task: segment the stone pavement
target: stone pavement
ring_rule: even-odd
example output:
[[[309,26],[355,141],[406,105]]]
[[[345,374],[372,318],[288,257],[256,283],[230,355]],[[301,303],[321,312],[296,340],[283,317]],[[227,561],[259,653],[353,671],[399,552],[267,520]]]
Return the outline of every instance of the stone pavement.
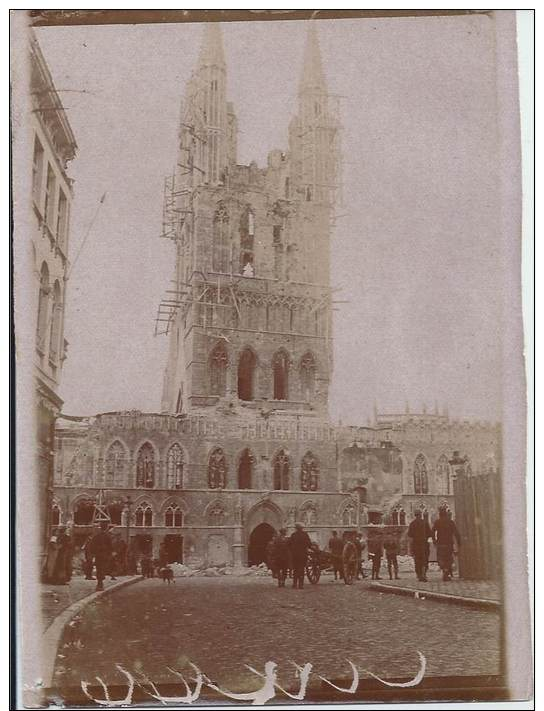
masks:
[[[413,678],[419,669],[418,650],[426,657],[426,677],[492,675],[500,673],[500,615],[494,610],[447,606],[441,603],[372,592],[367,580],[348,586],[324,576],[317,586],[306,584],[303,590],[276,587],[270,578],[177,578],[175,584],[167,585],[156,579],[145,580],[89,604],[71,627],[67,626],[59,647],[53,684],[64,699],[81,687],[81,680],[96,684],[97,675],[107,684],[122,685],[127,681],[115,668],[116,663],[134,674],[146,675],[159,685],[180,682],[167,667],[193,675],[188,662],[193,662],[210,678],[222,686],[239,691],[255,689],[261,682],[245,665],[261,671],[268,660],[278,663],[278,681],[289,687],[294,681],[292,661],[301,665],[311,661],[315,673],[331,679],[351,679],[348,658],[367,676],[364,669],[385,678]]]
[[[85,580],[84,576],[74,576],[68,584],[64,585],[41,584],[41,598],[42,622],[44,630],[48,628],[57,617],[72,604],[79,601],[95,592],[96,586],[96,580]],[[104,582],[104,589],[109,587],[126,578],[120,577],[113,581],[108,578]]]
[[[458,601],[477,602],[495,604],[500,604],[501,600],[500,583],[492,581],[481,581],[463,580],[455,578],[447,582],[443,581],[440,573],[429,572],[427,582],[418,581],[414,574],[401,574],[399,581],[383,577],[380,581],[370,583],[372,587],[384,592],[389,588],[391,592],[411,591],[418,592],[422,595],[431,596],[435,595],[447,601],[450,596]]]

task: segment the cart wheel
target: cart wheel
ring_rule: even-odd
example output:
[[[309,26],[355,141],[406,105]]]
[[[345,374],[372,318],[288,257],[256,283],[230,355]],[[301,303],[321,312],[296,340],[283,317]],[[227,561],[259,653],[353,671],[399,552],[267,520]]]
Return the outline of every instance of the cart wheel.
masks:
[[[347,545],[344,549],[342,556],[343,578],[346,585],[351,585],[356,577],[357,573],[357,563],[358,563],[356,550]]]
[[[320,568],[319,563],[312,561],[306,568],[306,574],[308,579],[311,584],[317,584],[320,578],[321,571]]]

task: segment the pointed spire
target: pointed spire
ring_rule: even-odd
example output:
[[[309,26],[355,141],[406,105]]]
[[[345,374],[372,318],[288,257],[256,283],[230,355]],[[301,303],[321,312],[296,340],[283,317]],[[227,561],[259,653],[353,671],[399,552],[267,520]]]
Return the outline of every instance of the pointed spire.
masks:
[[[315,21],[309,21],[309,24],[304,54],[303,66],[299,88],[301,92],[310,89],[319,89],[326,92],[325,80],[324,76],[317,32]]]
[[[207,22],[204,26],[203,36],[199,59],[199,67],[215,65],[225,67],[225,59],[222,39],[222,35],[220,23],[216,22]]]

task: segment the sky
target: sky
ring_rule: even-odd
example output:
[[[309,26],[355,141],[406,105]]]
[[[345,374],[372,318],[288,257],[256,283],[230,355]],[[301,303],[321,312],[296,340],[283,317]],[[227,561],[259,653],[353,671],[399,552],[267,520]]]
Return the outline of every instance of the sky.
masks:
[[[318,21],[318,33],[329,90],[340,97],[342,129],[342,193],[331,243],[331,280],[338,302],[333,320],[334,366],[329,415],[345,424],[366,424],[376,405],[381,412],[403,412],[408,402],[412,411],[448,407],[450,416],[498,421],[501,417],[502,309],[504,278],[498,216],[499,202],[494,27],[488,16]],[[74,181],[70,252],[72,264],[66,299],[65,336],[70,343],[60,391],[66,414],[86,415],[115,410],[159,411],[167,342],[165,336],[154,337],[155,311],[173,275],[174,245],[161,237],[163,181],[175,162],[177,124],[185,82],[196,63],[202,32],[201,24],[144,25],[37,28],[36,33],[78,143],[78,154],[68,170]],[[239,118],[238,162],[265,165],[269,149],[286,149],[288,123],[295,110],[306,28],[306,22],[222,23],[228,78],[228,96]]]

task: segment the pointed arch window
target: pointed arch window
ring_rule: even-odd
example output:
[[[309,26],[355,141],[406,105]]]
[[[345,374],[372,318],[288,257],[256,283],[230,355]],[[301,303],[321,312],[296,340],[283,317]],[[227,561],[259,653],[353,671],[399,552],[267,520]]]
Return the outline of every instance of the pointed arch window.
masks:
[[[215,213],[213,221],[213,238],[212,261],[212,269],[216,272],[226,273],[229,271],[230,253],[229,216],[226,208],[224,205],[220,205]]]
[[[255,222],[254,211],[248,206],[243,212],[240,219],[239,235],[240,239],[240,273],[246,276],[254,276],[255,273],[254,258]]]
[[[272,361],[273,381],[273,399],[278,400],[288,400],[288,383],[289,357],[287,353],[282,349],[275,354]]]
[[[351,503],[347,503],[343,509],[341,515],[342,525],[346,527],[350,527],[356,525],[356,507]]]
[[[183,451],[181,447],[177,442],[170,447],[167,456],[167,488],[172,489],[181,489],[183,486],[183,480],[184,462]]]
[[[428,494],[428,477],[426,460],[423,454],[418,454],[415,460],[413,477],[414,479],[414,494]]]
[[[210,355],[209,365],[210,369],[210,393],[213,395],[224,396],[226,393],[227,369],[228,365],[228,355],[226,346],[224,342],[220,341],[213,349]]]
[[[50,331],[50,340],[49,359],[55,364],[58,360],[59,352],[62,314],[61,289],[59,282],[56,279],[53,289],[53,296]]]
[[[151,444],[147,442],[143,444],[138,453],[137,460],[137,473],[136,486],[144,488],[153,488],[155,485],[155,457],[154,450]]]
[[[125,470],[126,464],[126,449],[118,439],[110,445],[107,451],[106,458],[106,486],[111,487],[122,486],[126,484]]]
[[[247,448],[241,453],[238,470],[238,489],[252,489],[252,478],[254,457],[251,451]]]
[[[226,484],[227,471],[227,467],[225,455],[223,449],[218,447],[212,451],[209,459],[208,468],[208,485],[210,489],[221,488],[225,488]]]
[[[273,465],[274,490],[289,490],[290,466],[290,462],[288,454],[283,449],[278,452],[274,458]]]
[[[317,511],[315,505],[312,503],[308,503],[301,508],[300,517],[302,522],[307,526],[314,526],[317,522]]]
[[[254,384],[256,361],[256,357],[252,350],[248,348],[245,348],[240,355],[238,367],[238,396],[241,400],[250,401],[254,399]]]
[[[437,482],[440,493],[446,494],[450,494],[450,475],[448,459],[445,455],[441,455],[437,463],[436,474]]]
[[[304,491],[314,491],[318,490],[319,468],[319,463],[316,457],[311,452],[307,452],[304,456],[301,463],[301,489]]]
[[[153,524],[153,514],[151,506],[147,502],[143,502],[135,509],[135,527],[151,527]]]
[[[309,402],[313,399],[315,392],[316,366],[315,360],[312,354],[308,352],[302,357],[300,365],[300,375],[302,395],[304,401]]]
[[[43,353],[45,352],[48,317],[49,296],[50,294],[49,271],[47,263],[43,262],[41,267],[40,276],[40,283],[37,328],[37,348]]]
[[[174,503],[168,506],[165,512],[165,527],[174,527],[178,528],[183,526],[183,512],[179,506],[179,505]]]
[[[95,502],[90,499],[81,500],[75,505],[73,519],[75,525],[89,525],[93,523],[93,521],[95,510]]]

